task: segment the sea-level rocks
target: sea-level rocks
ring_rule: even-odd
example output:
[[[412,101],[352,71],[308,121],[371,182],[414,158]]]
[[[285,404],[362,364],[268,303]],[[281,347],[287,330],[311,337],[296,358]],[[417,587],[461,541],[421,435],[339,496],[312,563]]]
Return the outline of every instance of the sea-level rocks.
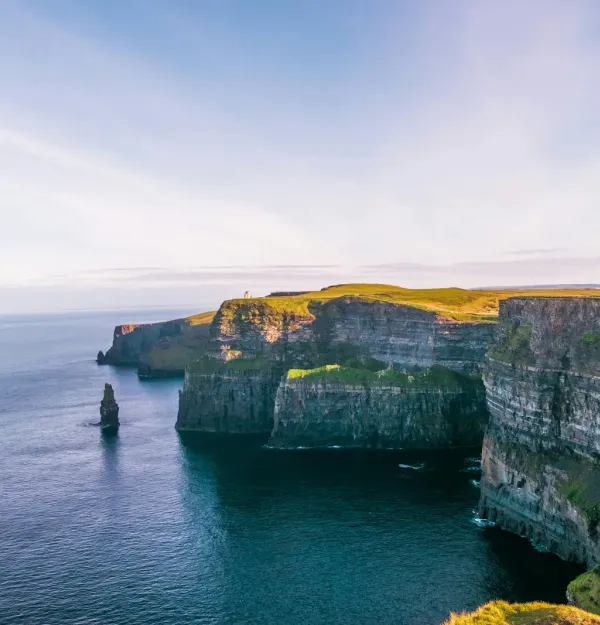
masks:
[[[115,399],[114,392],[112,385],[106,382],[104,389],[103,399],[101,400],[100,409],[101,420],[100,420],[99,424],[102,429],[108,433],[112,432],[116,432],[119,427],[119,407]]]
[[[238,434],[264,434],[266,439],[272,428],[275,393],[282,374],[281,369],[271,366],[260,358],[237,360],[230,362],[223,362],[206,357],[186,368],[183,390],[180,393],[179,406],[176,429],[182,432],[187,431]]]
[[[312,370],[290,370],[278,388],[275,402],[274,425],[269,444],[276,447],[318,447],[327,446],[389,448],[437,448],[480,445],[487,419],[484,390],[481,380],[461,375],[440,366],[406,374],[392,369],[375,372],[336,366],[326,366]]]
[[[490,350],[483,375],[491,421],[483,444],[480,514],[504,528],[527,537],[564,558],[595,565],[600,559],[600,298],[516,298],[501,303],[497,343]]]

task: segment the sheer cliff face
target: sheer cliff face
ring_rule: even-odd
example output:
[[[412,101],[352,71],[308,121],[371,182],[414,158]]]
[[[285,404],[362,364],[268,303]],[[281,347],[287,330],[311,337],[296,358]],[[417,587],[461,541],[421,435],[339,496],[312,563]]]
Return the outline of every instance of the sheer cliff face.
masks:
[[[278,388],[275,404],[274,423],[270,444],[277,447],[324,446],[391,448],[440,448],[456,446],[474,446],[480,444],[487,421],[484,390],[480,381],[465,379],[464,383],[430,385],[387,383],[372,385],[358,382],[346,383],[334,380],[305,378],[291,379],[288,375]]]
[[[480,514],[508,529],[526,536],[565,558],[594,563],[600,561],[600,540],[598,524],[600,520],[600,316],[600,299],[566,298],[518,298],[501,303],[497,343],[490,351],[483,375],[490,415],[490,424],[483,445],[483,471]]]
[[[113,342],[111,347],[104,356],[104,363],[109,364],[137,366],[145,353],[160,340],[181,335],[187,325],[184,319],[172,320],[174,321],[145,324],[127,324],[116,326],[113,335]]]
[[[217,314],[212,329],[213,338],[223,353],[231,351],[247,355],[267,353],[296,365],[316,366],[325,362],[334,362],[342,354],[367,357],[408,367],[440,364],[459,371],[474,371],[483,360],[485,352],[493,339],[494,323],[462,323],[445,320],[434,313],[409,306],[350,297],[343,297],[323,303],[310,303],[307,310],[279,312],[266,300],[248,303],[238,300],[225,302]]]
[[[117,326],[114,331],[112,347],[104,355],[101,351],[98,355],[98,364],[137,366],[140,377],[161,377],[173,375],[183,375],[185,367],[195,361],[210,350],[210,322],[215,313],[209,312],[182,319],[178,319],[171,321],[136,325],[132,324]]]
[[[235,370],[222,365],[212,372],[197,371],[192,366],[186,370],[183,390],[180,391],[179,406],[176,427],[179,431],[192,431],[218,433],[257,434],[268,436],[272,429],[275,394],[281,375],[281,371],[261,368],[244,370]]]

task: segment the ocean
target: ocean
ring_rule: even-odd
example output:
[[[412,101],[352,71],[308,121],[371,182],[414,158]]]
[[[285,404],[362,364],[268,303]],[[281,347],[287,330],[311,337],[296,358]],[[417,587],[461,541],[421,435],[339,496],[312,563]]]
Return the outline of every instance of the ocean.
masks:
[[[537,551],[525,540],[473,522],[478,497],[475,449],[458,452],[275,451],[264,448],[260,439],[182,438],[174,430],[181,379],[139,381],[134,370],[96,366],[95,354],[110,345],[114,324],[174,318],[190,311],[160,311],[119,313],[81,313],[0,317],[0,625],[22,625],[351,624],[435,625],[453,612],[472,608],[491,599],[564,601],[565,586],[582,568]],[[105,381],[114,385],[122,425],[116,438],[104,438],[96,426]]]

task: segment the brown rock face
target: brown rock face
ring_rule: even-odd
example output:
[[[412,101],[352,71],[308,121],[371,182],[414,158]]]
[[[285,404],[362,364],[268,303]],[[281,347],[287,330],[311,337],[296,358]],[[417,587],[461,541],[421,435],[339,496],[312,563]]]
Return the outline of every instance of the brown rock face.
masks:
[[[480,514],[504,528],[527,537],[564,558],[594,564],[600,561],[600,298],[517,298],[501,303],[498,339],[490,351],[483,375],[491,421],[484,442],[482,459],[484,474],[481,484]]]
[[[100,426],[103,428],[116,430],[119,426],[119,421],[118,417],[119,411],[119,407],[114,396],[114,391],[110,383],[105,383],[104,395],[100,405],[100,413],[101,417]]]
[[[223,303],[212,324],[211,333],[216,350],[225,353],[232,351],[248,356],[260,354],[285,361],[291,366],[315,367],[321,364],[338,363],[349,356],[374,358],[386,364],[394,363],[403,367],[426,367],[441,365],[456,371],[470,373],[478,371],[486,351],[493,341],[496,323],[490,322],[457,322],[445,319],[435,313],[406,305],[367,300],[356,297],[341,297],[322,303],[310,303],[307,311],[281,312],[269,304],[269,299],[255,301],[231,300]]]

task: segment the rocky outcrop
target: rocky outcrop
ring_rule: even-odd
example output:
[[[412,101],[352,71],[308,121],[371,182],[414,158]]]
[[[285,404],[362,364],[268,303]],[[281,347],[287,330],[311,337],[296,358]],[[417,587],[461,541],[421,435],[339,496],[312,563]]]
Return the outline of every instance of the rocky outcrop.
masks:
[[[275,393],[282,374],[281,370],[270,366],[261,359],[238,360],[230,362],[221,362],[207,357],[190,366],[186,370],[183,389],[180,394],[176,429],[182,432],[187,431],[236,434],[264,434],[266,439],[272,428]]]
[[[145,378],[165,377],[183,375],[186,366],[199,358],[210,350],[210,324],[215,313],[209,312],[185,318],[163,322],[140,324],[127,324],[115,326],[112,345],[105,355],[101,350],[97,357],[97,363],[103,365],[128,366],[137,367],[140,377]]]
[[[437,448],[479,445],[487,420],[484,389],[480,379],[463,376],[441,367],[405,374],[391,370],[374,372],[332,366],[310,371],[290,371],[279,386],[275,402],[274,425],[269,444],[276,447],[325,447],[330,446],[384,448]]]
[[[490,424],[483,444],[480,514],[504,528],[528,537],[535,543],[552,551],[564,558],[594,564],[600,561],[600,298],[516,298],[501,303],[497,343],[490,351],[483,375],[490,415]]]
[[[111,384],[107,383],[105,385],[103,398],[100,405],[100,411],[101,419],[99,424],[103,431],[110,432],[116,432],[119,427],[119,420],[118,416],[119,412],[119,407],[115,399],[114,392]]]
[[[137,366],[146,352],[161,339],[175,337],[181,335],[186,324],[184,319],[178,319],[172,321],[142,324],[125,324],[116,326],[113,335],[113,343],[104,356],[103,364]]]
[[[263,354],[293,366],[313,367],[352,358],[372,358],[387,364],[393,363],[405,367],[441,365],[462,372],[473,372],[477,370],[494,336],[494,323],[490,321],[476,321],[462,322],[451,320],[439,314],[413,306],[358,297],[342,297],[323,302],[316,301],[294,308],[287,304],[284,309],[274,300],[231,300],[223,303],[215,317],[211,331],[219,352],[249,355]]]

